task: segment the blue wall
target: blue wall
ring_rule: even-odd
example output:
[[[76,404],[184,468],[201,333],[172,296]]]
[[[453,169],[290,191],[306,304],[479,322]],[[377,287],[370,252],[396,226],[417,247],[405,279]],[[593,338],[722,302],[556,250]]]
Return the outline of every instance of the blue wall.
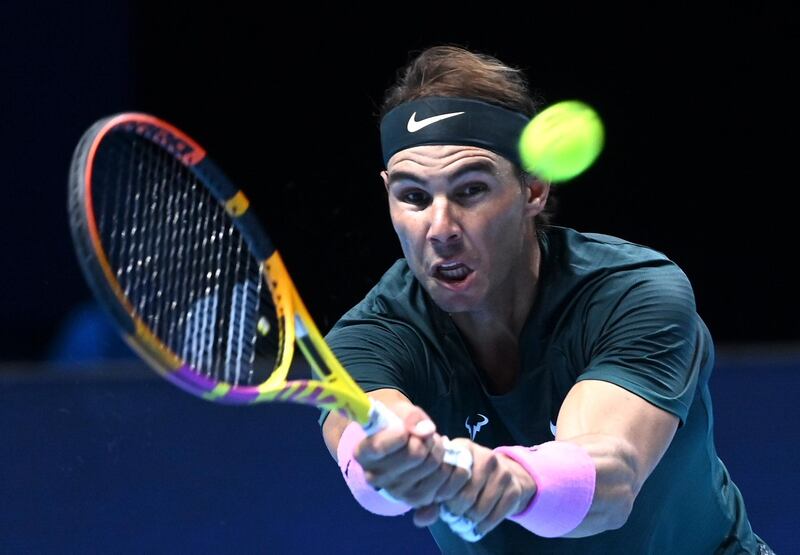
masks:
[[[288,404],[233,408],[202,402],[173,388],[136,364],[78,369],[74,367],[0,369],[0,436],[0,553],[224,553],[310,553],[318,550],[328,553],[434,553],[438,551],[426,530],[417,530],[408,517],[389,519],[367,514],[354,504],[323,444],[313,410]],[[787,446],[800,417],[800,355],[782,358],[722,357],[712,382],[717,420],[718,449],[745,498],[753,527],[780,553],[791,553],[797,539],[796,499],[800,477],[800,453]]]

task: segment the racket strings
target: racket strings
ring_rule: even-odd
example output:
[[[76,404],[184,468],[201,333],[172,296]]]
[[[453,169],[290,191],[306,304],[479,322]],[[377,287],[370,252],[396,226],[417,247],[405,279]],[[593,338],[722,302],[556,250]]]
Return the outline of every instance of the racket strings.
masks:
[[[223,207],[187,167],[163,149],[131,133],[111,132],[100,144],[95,157],[92,181],[92,199],[102,244],[112,271],[133,312],[169,350],[198,372],[212,379],[236,385],[251,385],[265,381],[271,372],[279,342],[275,311],[268,288],[264,286],[263,268],[250,253],[246,242]]]

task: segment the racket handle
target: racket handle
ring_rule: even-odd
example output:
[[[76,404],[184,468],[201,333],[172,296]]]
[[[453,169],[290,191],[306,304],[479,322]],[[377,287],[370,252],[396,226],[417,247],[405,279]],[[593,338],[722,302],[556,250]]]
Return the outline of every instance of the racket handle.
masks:
[[[368,437],[392,425],[402,425],[401,419],[380,401],[372,399],[369,414],[369,421],[362,426],[365,432]]]
[[[398,425],[402,426],[402,420],[379,400],[372,399],[369,415],[369,422],[362,427],[368,437],[392,425]],[[402,503],[382,488],[377,492],[391,503]]]

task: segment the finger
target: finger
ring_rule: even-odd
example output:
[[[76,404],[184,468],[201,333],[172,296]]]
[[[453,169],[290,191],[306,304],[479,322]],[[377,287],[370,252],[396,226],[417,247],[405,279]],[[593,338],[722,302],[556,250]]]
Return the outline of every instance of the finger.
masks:
[[[416,509],[413,518],[414,524],[418,527],[424,527],[432,525],[438,520],[439,514],[439,508],[438,504],[430,504]]]
[[[448,510],[455,515],[460,516],[467,512],[475,503],[479,495],[485,486],[487,480],[493,475],[497,468],[497,462],[494,456],[480,461],[477,461],[473,470],[473,475],[465,486],[455,495],[451,498],[445,501]]]
[[[476,524],[474,528],[474,533],[479,536],[483,537],[499,525],[508,516],[513,512],[519,499],[519,496],[513,495],[504,495],[498,501],[494,507],[484,519]]]
[[[408,434],[416,436],[420,438],[426,438],[431,436],[436,432],[436,427],[434,423],[426,413],[419,407],[414,406],[405,416],[404,425]]]
[[[408,444],[408,434],[405,429],[399,426],[390,426],[390,427],[377,433],[376,434],[361,441],[354,452],[355,458],[361,465],[365,467],[403,449]]]
[[[477,541],[497,526],[509,513],[515,509],[521,494],[521,490],[515,486],[513,479],[510,474],[498,471],[492,474],[485,486],[479,494],[475,502],[461,517],[468,522],[474,523],[472,527],[466,531],[467,537],[464,530],[459,530],[462,536],[470,541]]]
[[[388,490],[396,497],[415,507],[431,504],[437,491],[449,478],[453,470],[450,465],[442,464],[443,450],[441,444],[441,437],[437,436],[433,438],[428,438],[424,444],[432,446],[427,458],[420,463],[401,472],[399,470],[403,461],[396,462],[390,458],[385,460],[386,464],[395,462],[388,470],[380,475],[369,472],[364,472],[368,482],[377,487],[382,487]],[[417,441],[417,438],[411,438],[410,445]]]
[[[480,527],[492,512],[503,497],[502,492],[489,487],[484,488],[473,506],[462,515],[462,518],[468,519],[472,523],[475,530],[480,530]]]
[[[470,479],[472,475],[473,457],[468,444],[459,443],[444,436],[442,442],[445,451],[443,457],[443,462],[452,468],[452,472],[445,483],[441,484],[434,497],[434,502],[439,502],[448,500],[457,494],[461,489]]]
[[[370,484],[376,487],[387,487],[396,483],[404,484],[409,487],[434,472],[440,465],[441,455],[437,458],[433,453],[434,444],[433,440],[423,441],[415,437],[411,437],[406,448],[387,456],[362,465],[364,467],[365,477]]]
[[[501,499],[509,493],[509,488],[513,487],[509,474],[494,472],[487,481],[484,487],[479,493],[473,505],[462,515],[477,525],[483,521],[490,513]]]
[[[433,472],[421,479],[415,482],[410,479],[405,483],[414,484],[402,493],[404,500],[413,506],[427,505],[433,503],[436,495],[441,486],[448,481],[453,471],[453,467],[446,465],[437,465]]]
[[[449,500],[458,494],[460,491],[469,481],[471,473],[467,470],[462,468],[452,466],[452,471],[447,480],[439,487],[434,496],[433,501],[439,503]]]
[[[437,460],[437,467],[432,473],[427,466],[423,465],[403,474],[399,479],[409,484],[415,484],[414,487],[398,490],[409,504],[416,506],[433,503],[438,493],[439,501],[448,499],[454,495],[469,481],[473,460],[469,444],[457,443],[444,436],[435,435],[432,439],[434,443],[429,459]],[[442,490],[444,484],[448,484],[447,488]],[[447,496],[441,496],[442,491]]]

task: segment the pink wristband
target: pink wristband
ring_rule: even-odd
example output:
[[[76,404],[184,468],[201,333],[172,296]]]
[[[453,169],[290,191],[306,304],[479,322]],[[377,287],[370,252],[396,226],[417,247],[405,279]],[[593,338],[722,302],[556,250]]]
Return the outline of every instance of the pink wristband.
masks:
[[[502,446],[493,450],[510,458],[520,464],[531,476],[537,484],[537,491],[528,507],[521,512],[507,518],[518,523],[535,534],[544,537],[560,537],[574,530],[585,518],[591,506],[595,490],[596,470],[593,460],[583,447],[564,441],[551,441],[534,447],[510,446]]]
[[[362,428],[357,422],[351,422],[345,429],[339,441],[337,449],[337,459],[345,480],[351,492],[360,505],[372,513],[385,516],[395,516],[403,514],[412,509],[409,505],[396,501],[392,501],[385,497],[381,493],[366,482],[363,469],[354,457],[355,447],[367,436]]]

